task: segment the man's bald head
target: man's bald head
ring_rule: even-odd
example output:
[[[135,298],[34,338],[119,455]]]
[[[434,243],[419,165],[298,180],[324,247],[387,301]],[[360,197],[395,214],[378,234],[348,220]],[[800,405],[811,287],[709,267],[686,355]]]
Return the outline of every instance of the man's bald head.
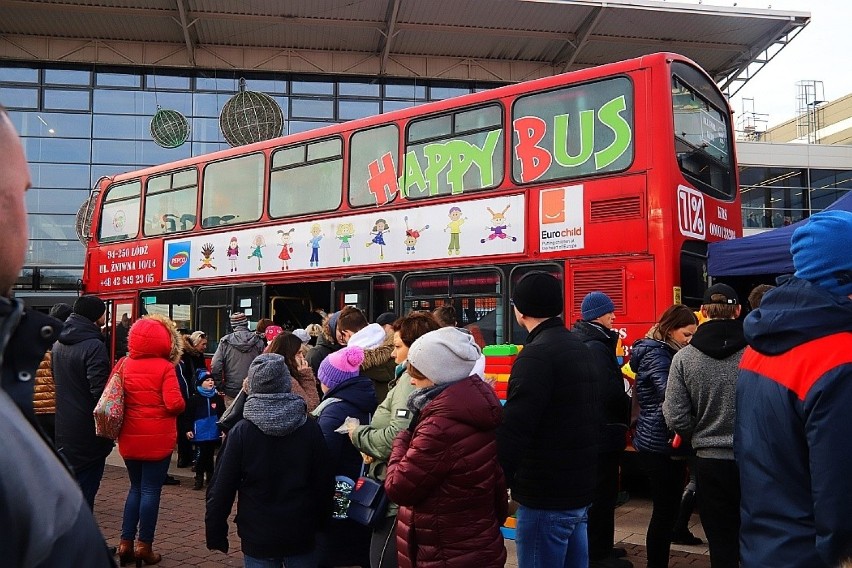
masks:
[[[20,272],[25,259],[28,241],[27,222],[24,195],[31,185],[29,171],[20,140],[4,108],[0,104],[0,155],[5,163],[0,169],[0,209],[3,213],[3,221],[0,225],[0,295],[8,294]]]

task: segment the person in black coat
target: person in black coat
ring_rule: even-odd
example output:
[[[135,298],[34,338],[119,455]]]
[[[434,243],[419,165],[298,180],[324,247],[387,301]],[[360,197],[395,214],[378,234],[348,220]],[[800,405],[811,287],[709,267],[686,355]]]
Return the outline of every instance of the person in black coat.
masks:
[[[624,388],[624,381],[616,353],[619,335],[613,328],[615,317],[615,305],[604,292],[595,291],[587,294],[581,305],[581,319],[575,323],[572,331],[589,349],[590,360],[598,373],[598,399],[602,418],[597,459],[597,482],[594,502],[589,511],[588,532],[590,564],[592,568],[629,568],[633,565],[628,560],[613,557],[626,555],[626,550],[614,548],[614,516],[619,486],[619,470],[622,453],[625,448],[630,410],[630,399]]]
[[[66,324],[52,350],[52,366],[56,390],[56,446],[74,468],[76,478],[89,505],[92,509],[104,470],[106,459],[115,444],[109,439],[96,436],[93,411],[107,383],[111,370],[107,348],[100,330],[105,320],[106,305],[97,296],[80,296],[74,303],[73,312],[66,320]]]
[[[371,379],[361,373],[360,367],[364,359],[364,350],[353,346],[344,348],[329,355],[320,364],[318,376],[324,396],[320,404],[313,412],[322,431],[329,449],[332,469],[337,478],[344,477],[354,482],[363,474],[364,464],[359,452],[352,444],[345,430],[341,433],[336,432],[343,424],[347,417],[356,418],[362,424],[368,424],[377,406],[375,391]],[[344,516],[331,519],[325,528],[318,536],[319,566],[324,567],[345,565],[370,566],[369,551],[372,530],[345,517],[345,513],[337,511]]]
[[[594,499],[597,449],[600,423],[596,392],[597,374],[590,361],[589,349],[567,329],[559,315],[563,309],[564,286],[551,274],[535,271],[527,274],[515,286],[512,297],[516,321],[529,332],[525,345],[512,367],[503,423],[497,430],[498,456],[514,500],[519,503],[516,542],[520,566],[588,566],[586,527],[587,509]],[[544,541],[549,546],[537,546]]]
[[[185,437],[184,425],[186,420],[191,417],[190,410],[190,398],[196,393],[196,379],[198,370],[207,370],[204,354],[208,343],[207,335],[201,331],[196,331],[190,334],[182,334],[183,352],[180,360],[176,367],[176,373],[178,381],[186,406],[184,412],[178,416],[178,437],[177,444],[178,454],[177,467],[181,468],[188,467],[196,460],[197,456],[190,441]]]
[[[236,520],[242,551],[248,564],[252,559],[273,559],[282,564],[297,566],[316,565],[315,534],[330,515],[334,482],[322,433],[315,420],[307,415],[304,400],[290,392],[291,377],[283,357],[277,354],[261,354],[251,364],[248,371],[248,394],[242,419],[228,432],[228,442],[221,450],[207,495],[205,523],[207,548],[228,553],[228,520],[235,497],[239,493]]]

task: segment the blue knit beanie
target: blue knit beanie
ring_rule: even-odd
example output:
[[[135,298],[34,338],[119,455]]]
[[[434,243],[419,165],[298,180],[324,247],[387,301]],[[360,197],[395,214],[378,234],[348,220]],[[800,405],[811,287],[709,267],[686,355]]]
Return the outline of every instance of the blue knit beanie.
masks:
[[[602,316],[615,311],[615,306],[611,299],[603,292],[595,291],[586,295],[583,300],[581,306],[581,316],[583,321],[592,321]]]
[[[196,386],[200,385],[208,378],[212,375],[205,369],[197,369],[195,375],[195,380]]]
[[[796,277],[806,280],[838,296],[847,296],[852,293],[852,217],[852,212],[837,210],[827,210],[812,215],[804,225],[795,230],[791,239],[791,250]]]

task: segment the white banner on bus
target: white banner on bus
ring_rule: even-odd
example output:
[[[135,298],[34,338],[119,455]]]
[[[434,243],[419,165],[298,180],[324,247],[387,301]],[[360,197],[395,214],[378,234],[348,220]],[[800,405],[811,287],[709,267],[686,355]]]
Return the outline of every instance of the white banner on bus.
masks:
[[[584,241],[583,186],[578,185],[541,190],[540,196],[539,224],[540,222],[539,248],[540,252],[551,252],[584,249]]]
[[[463,258],[522,253],[525,248],[525,208],[523,195],[478,199],[439,205],[425,205],[404,209],[377,210],[371,213],[345,216],[313,222],[269,224],[265,226],[166,240],[164,249],[163,280],[199,279],[232,275],[258,274],[317,268],[375,266],[387,263],[406,262],[456,257]]]

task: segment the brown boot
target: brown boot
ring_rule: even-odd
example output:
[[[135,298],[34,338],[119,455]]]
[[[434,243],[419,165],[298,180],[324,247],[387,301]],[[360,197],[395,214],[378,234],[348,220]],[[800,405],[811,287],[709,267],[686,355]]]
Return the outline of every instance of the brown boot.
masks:
[[[132,540],[121,539],[118,550],[119,562],[120,566],[125,566],[135,562],[135,557]]]
[[[136,561],[137,567],[141,565],[143,561],[145,565],[151,565],[159,563],[163,557],[159,554],[157,554],[152,551],[152,543],[147,543],[137,540],[135,548]]]

